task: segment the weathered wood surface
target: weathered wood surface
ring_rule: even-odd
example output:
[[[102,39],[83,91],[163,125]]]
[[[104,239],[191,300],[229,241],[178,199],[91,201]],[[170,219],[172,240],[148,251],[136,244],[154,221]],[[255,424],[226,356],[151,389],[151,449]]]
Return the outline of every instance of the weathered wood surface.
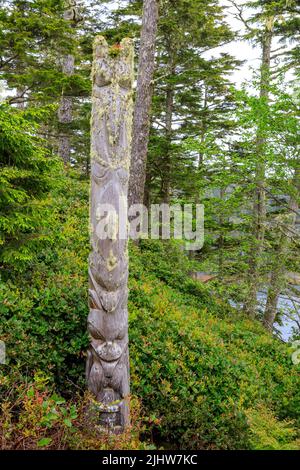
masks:
[[[89,389],[99,403],[99,425],[115,429],[122,428],[129,422],[129,408],[127,398],[129,394],[129,376],[127,290],[128,267],[127,237],[121,239],[119,235],[125,224],[127,234],[127,213],[123,216],[127,199],[131,147],[131,134],[133,105],[132,101],[133,67],[133,42],[129,39],[124,39],[118,47],[110,49],[102,36],[95,38],[94,47],[91,131],[91,184],[90,207],[91,252],[89,262],[89,300],[90,312],[88,318],[88,329],[91,340],[87,361],[86,372]],[[100,227],[101,207],[109,203],[119,215],[110,225],[109,235],[106,239],[102,239]]]

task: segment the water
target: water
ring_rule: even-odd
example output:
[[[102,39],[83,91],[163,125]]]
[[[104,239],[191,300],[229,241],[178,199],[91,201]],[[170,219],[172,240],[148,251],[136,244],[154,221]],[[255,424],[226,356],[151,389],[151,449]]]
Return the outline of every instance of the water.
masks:
[[[279,334],[281,339],[286,342],[292,337],[293,331],[294,329],[299,330],[296,321],[290,318],[294,316],[300,320],[300,298],[293,296],[288,297],[284,295],[280,295],[278,301],[277,310],[282,312],[281,323],[275,322],[274,325],[274,331]],[[261,310],[264,311],[266,305],[267,297],[267,291],[262,291],[258,293],[257,297]],[[300,291],[300,286],[294,286],[296,289]]]
[[[280,295],[278,301],[277,310],[282,312],[280,325],[277,321],[274,324],[274,331],[283,341],[288,342],[291,338],[293,334],[295,329],[299,332],[299,328],[296,322],[292,317],[294,316],[300,323],[300,297],[294,296],[289,297],[285,295]],[[263,313],[265,309],[266,305],[267,297],[267,290],[258,292],[257,299],[259,306],[260,311]],[[234,301],[230,300],[230,304],[234,307],[242,308],[242,304],[236,304]],[[300,286],[293,286],[293,288],[300,292]]]

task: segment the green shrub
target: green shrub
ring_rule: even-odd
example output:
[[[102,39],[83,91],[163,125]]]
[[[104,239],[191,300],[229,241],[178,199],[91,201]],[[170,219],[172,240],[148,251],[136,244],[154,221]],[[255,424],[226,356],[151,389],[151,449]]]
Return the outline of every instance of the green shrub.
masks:
[[[250,424],[251,434],[250,440],[252,449],[279,450],[300,450],[300,438],[297,439],[298,433],[294,426],[294,422],[285,420],[279,421],[271,410],[268,409],[262,404],[255,409],[249,409],[246,413]]]
[[[17,399],[12,401],[9,394],[2,399],[0,409],[0,450],[56,449],[95,450],[125,449],[136,450],[149,448],[139,441],[139,435],[142,430],[142,424],[139,416],[140,410],[139,401],[135,398],[131,398],[131,424],[122,435],[116,435],[98,430],[88,424],[86,411],[90,402],[90,398],[87,393],[83,398],[77,396],[68,402],[49,387],[47,375],[37,372],[29,383],[10,382],[10,386],[14,386],[18,393]]]
[[[188,278],[188,271],[199,269],[197,264],[184,255],[175,242],[148,241],[141,242],[141,249],[131,245],[130,254],[129,306],[130,322],[131,387],[133,394],[141,400],[146,426],[144,436],[153,439],[160,445],[194,449],[240,449],[265,448],[266,439],[256,439],[258,426],[249,410],[258,410],[261,403],[276,416],[278,427],[292,420],[294,430],[299,429],[300,392],[299,387],[299,367],[292,364],[289,348],[267,334],[259,323],[243,317],[228,305],[226,294],[215,282],[204,285]],[[22,276],[13,270],[0,287],[0,338],[6,341],[8,364],[1,367],[1,398],[5,397],[14,380],[26,382],[38,370],[44,371],[56,386],[58,392],[68,399],[72,398],[75,390],[82,394],[85,388],[84,379],[85,353],[87,345],[86,326],[87,308],[87,258],[89,250],[88,231],[88,184],[77,177],[75,172],[63,176],[64,185],[51,191],[52,223],[49,233],[51,240],[28,265]],[[294,448],[297,436],[287,433],[284,446]]]
[[[52,200],[52,225],[49,234],[51,241],[27,266],[26,274],[15,272],[10,279],[0,283],[0,338],[6,342],[8,364],[5,368],[17,368],[24,376],[39,368],[52,374],[53,379],[65,393],[72,390],[74,386],[84,388],[84,356],[88,341],[86,333],[86,320],[88,312],[87,299],[87,261],[89,246],[87,230],[88,210],[88,185],[74,175],[65,179],[64,187],[56,189],[49,196]]]
[[[299,391],[296,367],[292,365],[291,360],[286,347],[265,334],[260,325],[245,319],[221,319],[207,311],[205,307],[199,310],[185,303],[186,297],[155,280],[144,278],[133,282],[133,293],[130,298],[130,342],[132,385],[133,392],[142,398],[144,407],[149,415],[154,414],[159,421],[159,426],[153,426],[153,430],[163,441],[176,442],[183,448],[213,448],[230,449],[251,448],[250,429],[246,413],[247,408],[262,400],[270,406],[275,406],[279,416],[299,417]]]
[[[25,113],[0,103],[0,166],[1,170],[0,179],[0,266],[8,270],[23,270],[33,260],[38,249],[51,241],[49,237],[49,229],[51,225],[51,201],[46,199],[51,188],[57,186],[63,165],[54,158],[45,147],[44,141],[36,136],[37,127],[34,123],[31,116],[30,120],[26,119]]]

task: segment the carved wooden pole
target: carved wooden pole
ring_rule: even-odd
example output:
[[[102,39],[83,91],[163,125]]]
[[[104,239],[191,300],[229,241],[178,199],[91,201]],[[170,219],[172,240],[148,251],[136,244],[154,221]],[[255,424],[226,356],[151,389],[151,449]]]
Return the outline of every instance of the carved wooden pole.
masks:
[[[133,48],[132,39],[123,39],[120,45],[109,48],[102,35],[95,38],[94,46],[91,132],[91,197],[90,204],[91,246],[92,250],[89,261],[89,300],[90,312],[88,318],[88,327],[91,343],[88,353],[86,370],[88,386],[99,404],[99,426],[112,428],[116,432],[123,429],[129,421],[129,408],[128,404],[129,380],[127,291],[128,269],[127,236],[121,238],[120,233],[123,229],[127,235],[127,194],[130,159],[132,119]],[[102,230],[105,211],[102,210],[109,204],[118,215],[115,219],[107,217],[109,223],[106,239]]]

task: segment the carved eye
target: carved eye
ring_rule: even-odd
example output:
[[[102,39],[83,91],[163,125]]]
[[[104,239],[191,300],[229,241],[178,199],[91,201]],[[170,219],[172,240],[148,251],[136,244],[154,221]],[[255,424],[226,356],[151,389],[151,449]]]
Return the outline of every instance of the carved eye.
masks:
[[[90,308],[95,309],[99,309],[101,306],[100,302],[95,291],[91,289],[89,289],[89,304]]]
[[[88,322],[88,330],[94,339],[102,340],[104,343],[105,339],[101,331],[97,328],[96,327],[93,322],[89,321]]]
[[[104,342],[106,341],[106,340],[103,334],[97,329],[97,331],[98,339]]]

